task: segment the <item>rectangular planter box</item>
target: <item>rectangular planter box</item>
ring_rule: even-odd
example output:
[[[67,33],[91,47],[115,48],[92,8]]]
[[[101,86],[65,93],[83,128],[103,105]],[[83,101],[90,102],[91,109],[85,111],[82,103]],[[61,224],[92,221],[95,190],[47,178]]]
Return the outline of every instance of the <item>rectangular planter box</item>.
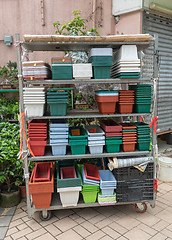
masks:
[[[53,116],[66,116],[67,108],[67,103],[60,103],[52,102],[47,104],[51,105],[50,106],[50,115]]]
[[[45,146],[47,145],[47,141],[29,141],[30,146],[32,151],[35,156],[44,156],[45,152]]]
[[[79,193],[82,189],[81,185],[80,187],[75,187],[61,188],[57,189],[57,193],[58,191],[60,195],[60,199],[63,207],[77,206],[77,205],[79,198]]]
[[[92,73],[92,64],[90,63],[84,63],[82,64],[73,64],[73,77],[77,79],[88,78],[88,79],[91,78],[93,74]]]
[[[43,163],[35,163],[35,166],[33,178],[33,182],[41,182],[50,181],[50,177],[51,163],[41,162]]]
[[[95,191],[89,192],[81,191],[82,195],[83,195],[83,199],[85,203],[92,203],[96,202],[98,192],[97,191],[93,192]]]
[[[66,155],[66,148],[67,144],[65,143],[60,143],[58,144],[51,144],[52,150],[52,152],[53,156]]]
[[[114,193],[114,188],[101,188],[101,191],[102,195],[113,195]]]
[[[95,145],[89,145],[91,146],[87,145],[89,146],[89,150],[90,154],[99,154],[103,153],[103,145],[97,145],[93,146]]]
[[[60,169],[61,179],[76,178],[77,178],[77,177],[74,166],[70,167],[61,167]]]
[[[110,71],[111,67],[109,66],[94,66],[93,69],[94,75],[94,79],[110,79]]]
[[[99,182],[100,178],[100,177],[97,166],[92,164],[84,164],[84,169],[86,178],[89,179],[94,180],[98,180]]]
[[[110,132],[112,133],[117,132],[121,132],[122,130],[122,126],[114,121],[114,120],[109,119],[107,120],[100,120],[100,124],[102,128],[103,128],[105,132]]]
[[[52,167],[51,170],[51,179],[50,181],[40,182],[33,182],[33,176],[35,167],[34,169],[33,169],[29,183],[28,188],[29,186],[29,194],[33,195],[32,196],[33,204],[34,204],[36,209],[41,208],[48,208],[50,207],[52,194],[54,191],[54,167]]]
[[[44,103],[24,103],[26,111],[28,117],[35,117],[40,116],[40,117],[44,115]]]

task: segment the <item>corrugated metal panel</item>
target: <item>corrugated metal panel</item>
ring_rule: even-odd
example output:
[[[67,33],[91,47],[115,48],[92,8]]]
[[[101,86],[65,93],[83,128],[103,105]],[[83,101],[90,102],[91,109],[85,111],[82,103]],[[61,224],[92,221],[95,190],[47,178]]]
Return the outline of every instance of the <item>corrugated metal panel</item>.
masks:
[[[158,34],[158,47],[160,59],[160,68],[158,88],[158,118],[159,116],[158,125],[158,132],[172,131],[172,20],[167,18],[152,14],[148,12],[144,12],[143,19],[143,33],[148,33],[152,35]],[[153,74],[153,47],[145,50],[143,56],[143,65],[142,67],[143,77],[151,77]]]

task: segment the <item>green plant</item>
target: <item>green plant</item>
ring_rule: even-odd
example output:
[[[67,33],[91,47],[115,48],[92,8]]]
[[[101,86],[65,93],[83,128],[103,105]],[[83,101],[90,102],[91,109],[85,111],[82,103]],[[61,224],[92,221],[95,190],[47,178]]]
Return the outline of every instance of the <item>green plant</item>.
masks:
[[[15,62],[13,62],[9,61],[6,66],[0,67],[0,75],[4,80],[6,79],[10,80],[10,82],[14,84],[18,84],[18,79],[17,75],[18,75],[17,63]]]
[[[18,100],[14,97],[12,98],[8,98],[4,96],[3,96],[1,97],[0,98],[0,115],[3,120],[6,119],[13,119],[17,120],[18,119],[19,109],[19,104]]]
[[[12,124],[8,122],[0,122],[0,182],[4,183],[7,187],[7,192],[11,192],[12,187],[15,183],[16,177],[21,170],[22,166],[20,159],[18,159],[17,155],[19,151],[20,147],[20,134],[19,125],[15,124]]]

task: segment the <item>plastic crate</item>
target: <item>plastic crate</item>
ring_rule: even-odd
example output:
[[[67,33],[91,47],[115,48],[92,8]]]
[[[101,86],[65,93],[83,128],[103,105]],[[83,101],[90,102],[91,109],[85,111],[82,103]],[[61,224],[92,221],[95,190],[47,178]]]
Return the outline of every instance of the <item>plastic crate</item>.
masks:
[[[110,79],[110,71],[111,67],[109,66],[93,66],[94,78],[95,79]]]
[[[124,184],[117,185],[116,194],[117,202],[136,202],[153,200],[154,193],[153,188],[153,178],[152,180],[148,180],[133,182],[128,182]]]
[[[135,180],[141,181],[139,180],[153,179],[154,165],[154,163],[148,163],[146,168],[144,172],[142,172],[139,170],[133,167],[127,167],[115,169],[114,168],[113,173],[118,183],[119,182],[124,182],[133,180],[137,181]]]

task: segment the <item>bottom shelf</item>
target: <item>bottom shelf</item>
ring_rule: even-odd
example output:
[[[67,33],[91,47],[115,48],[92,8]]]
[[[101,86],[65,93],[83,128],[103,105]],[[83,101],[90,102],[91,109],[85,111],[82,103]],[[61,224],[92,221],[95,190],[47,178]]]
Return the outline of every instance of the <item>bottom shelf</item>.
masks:
[[[98,202],[92,203],[84,203],[83,199],[82,198],[81,193],[80,196],[79,201],[77,205],[78,206],[63,207],[60,200],[60,195],[56,193],[55,192],[52,196],[52,200],[51,203],[50,208],[43,208],[35,209],[35,208],[33,205],[31,209],[32,209],[32,213],[39,211],[48,210],[48,211],[51,210],[57,210],[66,209],[77,208],[94,207],[102,207]],[[123,202],[112,204],[113,206],[118,205],[135,204],[136,202],[134,201],[132,202]],[[146,201],[142,200],[143,201],[137,201],[137,203],[146,202],[151,202],[155,200],[149,200],[151,201],[145,200]],[[109,206],[111,205],[106,205]]]

